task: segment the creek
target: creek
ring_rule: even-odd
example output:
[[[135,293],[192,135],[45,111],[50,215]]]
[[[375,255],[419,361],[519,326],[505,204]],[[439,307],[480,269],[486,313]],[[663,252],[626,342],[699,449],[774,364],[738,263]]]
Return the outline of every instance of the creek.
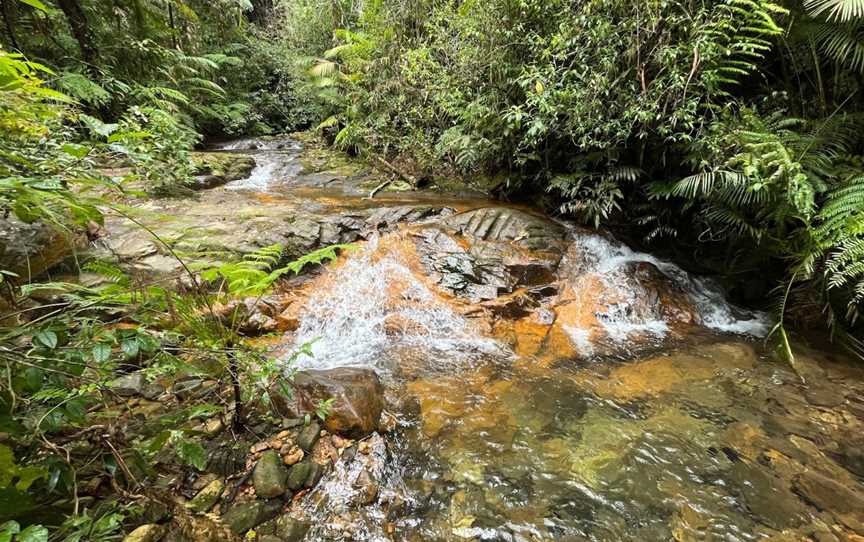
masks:
[[[366,197],[382,178],[346,160],[335,165],[291,138],[232,142],[219,150],[250,153],[258,163],[250,177],[204,193],[195,203],[160,203],[158,230],[176,241],[177,250],[206,259],[215,251],[239,251],[280,241],[299,254],[322,244],[357,241],[359,248],[291,290],[286,319],[290,324],[274,345],[274,354],[287,361],[300,345],[311,344],[312,356],[299,356],[296,367],[316,369],[355,367],[373,369],[384,383],[387,412],[396,422],[389,432],[371,437],[364,467],[340,461],[313,491],[295,503],[292,514],[314,522],[305,540],[663,541],[860,540],[864,537],[864,372],[835,353],[799,346],[795,369],[768,356],[763,339],[772,324],[768,315],[732,306],[709,279],[691,276],[671,263],[632,250],[607,234],[549,218],[530,208],[489,200],[480,195],[385,190],[372,199]],[[130,231],[111,247],[155,273],[168,260]]]

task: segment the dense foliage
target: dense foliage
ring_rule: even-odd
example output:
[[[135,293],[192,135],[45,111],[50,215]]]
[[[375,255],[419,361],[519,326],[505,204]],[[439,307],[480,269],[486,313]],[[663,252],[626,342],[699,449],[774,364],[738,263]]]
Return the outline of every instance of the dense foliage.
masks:
[[[726,282],[740,301],[777,307],[779,345],[792,356],[786,329],[819,327],[860,350],[864,286],[864,164],[861,123],[864,110],[864,4],[858,0],[328,0],[164,0],[4,0],[0,14],[0,211],[5,219],[46,224],[68,238],[84,235],[108,213],[126,214],[127,196],[177,194],[193,176],[190,151],[206,138],[269,133],[314,127],[345,151],[380,157],[420,180],[454,176],[511,197],[528,197],[594,227],[605,226]],[[196,469],[205,461],[190,424],[217,410],[233,409],[236,422],[276,369],[256,351],[239,341],[235,297],[262,296],[280,276],[335,257],[335,246],[287,265],[278,247],[269,247],[245,258],[187,275],[185,291],[134,282],[111,262],[89,262],[87,270],[106,279],[101,287],[32,282],[24,269],[0,269],[4,317],[0,342],[0,540],[47,540],[43,505],[69,519],[52,533],[59,541],[116,539],[124,518],[142,511],[125,503],[89,510],[78,502],[80,478],[96,469],[118,478],[117,492],[139,490],[131,470],[167,454]],[[227,384],[233,395],[199,402],[131,442],[106,432],[96,448],[81,453],[64,447],[67,437],[105,429],[89,415],[110,402],[109,384],[121,373],[143,366],[149,374],[202,374]],[[224,286],[215,294],[204,281]]]

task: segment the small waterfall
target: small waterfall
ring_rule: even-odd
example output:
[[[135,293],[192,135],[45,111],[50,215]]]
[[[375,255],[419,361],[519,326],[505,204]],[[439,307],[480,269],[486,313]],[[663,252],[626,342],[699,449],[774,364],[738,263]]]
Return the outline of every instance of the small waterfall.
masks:
[[[256,165],[249,177],[228,183],[225,188],[231,190],[238,190],[260,192],[269,192],[279,183],[295,177],[303,170],[302,166],[298,160],[299,153],[302,149],[302,144],[295,140],[287,138],[246,138],[217,145],[216,150],[248,153],[254,157]]]
[[[378,252],[379,240],[373,237],[360,254],[354,255],[333,274],[332,281],[334,288],[311,300],[303,315],[295,339],[296,346],[311,342],[313,357],[303,356],[298,361],[299,367],[323,369],[346,366],[369,367],[386,376],[410,359],[421,359],[424,367],[450,368],[458,364],[468,364],[482,355],[506,355],[496,341],[482,337],[465,318],[441,301],[400,261],[397,254]]]
[[[599,275],[606,286],[616,292],[616,302],[609,305],[608,310],[600,319],[610,339],[622,343],[634,334],[645,334],[659,338],[664,337],[668,330],[668,323],[661,312],[662,306],[646,306],[645,299],[652,295],[636,278],[632,264],[649,264],[658,271],[671,287],[680,292],[695,309],[698,324],[710,329],[759,337],[764,336],[768,332],[770,320],[767,314],[742,309],[729,304],[721,288],[709,279],[694,277],[672,263],[661,260],[649,254],[636,252],[625,245],[600,235],[582,233],[577,236],[561,267],[577,274],[592,273]]]

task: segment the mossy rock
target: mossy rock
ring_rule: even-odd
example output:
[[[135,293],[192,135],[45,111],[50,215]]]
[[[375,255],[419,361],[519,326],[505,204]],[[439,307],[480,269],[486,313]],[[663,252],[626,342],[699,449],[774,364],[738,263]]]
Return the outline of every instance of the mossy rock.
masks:
[[[199,152],[193,154],[192,160],[195,167],[195,173],[198,177],[194,188],[212,188],[233,181],[249,177],[255,166],[255,161],[253,157],[247,154]]]

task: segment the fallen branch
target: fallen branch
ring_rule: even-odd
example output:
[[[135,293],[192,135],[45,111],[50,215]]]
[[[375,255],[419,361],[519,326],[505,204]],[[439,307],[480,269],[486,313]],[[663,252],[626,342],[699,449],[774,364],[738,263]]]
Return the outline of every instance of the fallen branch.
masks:
[[[418,185],[418,181],[415,177],[391,164],[380,157],[375,157],[376,161],[382,166],[390,172],[396,175],[406,181],[410,184],[412,188],[416,189]]]
[[[368,199],[373,199],[377,193],[387,186],[392,183],[392,178],[381,183],[372,190],[367,198]]]

